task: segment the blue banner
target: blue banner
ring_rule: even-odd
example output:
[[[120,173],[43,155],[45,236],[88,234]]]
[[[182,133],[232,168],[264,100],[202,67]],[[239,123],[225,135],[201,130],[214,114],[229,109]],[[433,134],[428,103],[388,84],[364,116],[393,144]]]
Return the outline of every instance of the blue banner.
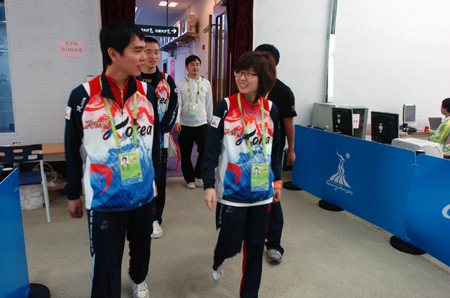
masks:
[[[326,201],[342,208],[380,227],[405,240],[406,234],[403,217],[405,204],[408,194],[408,188],[400,186],[410,184],[412,179],[414,170],[415,154],[411,151],[391,146],[297,125],[295,141],[296,160],[293,167],[292,180],[293,184]]]
[[[0,184],[0,194],[1,192],[0,210],[0,297],[12,298],[29,297],[30,293],[30,288],[25,247],[21,207],[20,203],[19,186],[19,171],[15,170],[6,178]]]
[[[405,219],[407,236],[411,243],[420,248],[449,266],[450,264],[450,255],[449,251],[450,243],[450,239],[448,236],[450,233],[450,203],[449,184],[450,160],[423,155],[419,155],[417,161],[417,165],[410,189],[405,211]]]
[[[450,266],[450,255],[448,251],[450,240],[447,236],[450,232],[450,200],[448,179],[450,171],[450,160],[423,155],[416,156],[414,152],[409,150],[296,125],[295,150],[297,158],[293,166],[292,183],[317,197],[342,208],[388,231],[401,239],[414,245]]]

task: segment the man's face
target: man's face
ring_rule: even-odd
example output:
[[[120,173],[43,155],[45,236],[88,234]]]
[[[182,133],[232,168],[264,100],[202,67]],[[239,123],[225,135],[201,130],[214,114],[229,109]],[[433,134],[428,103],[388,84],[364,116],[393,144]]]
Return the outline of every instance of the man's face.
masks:
[[[146,48],[145,53],[146,55],[145,66],[149,68],[155,68],[157,65],[159,61],[160,57],[160,51],[159,46],[157,43],[153,42],[146,42]]]
[[[145,41],[141,40],[136,36],[134,36],[131,41],[129,45],[125,48],[122,55],[116,54],[117,59],[116,63],[120,70],[124,72],[127,76],[131,76],[135,77],[141,74],[145,59]]]
[[[200,61],[196,60],[195,60],[191,62],[186,66],[185,67],[190,75],[195,76],[199,75],[201,69],[201,65]]]

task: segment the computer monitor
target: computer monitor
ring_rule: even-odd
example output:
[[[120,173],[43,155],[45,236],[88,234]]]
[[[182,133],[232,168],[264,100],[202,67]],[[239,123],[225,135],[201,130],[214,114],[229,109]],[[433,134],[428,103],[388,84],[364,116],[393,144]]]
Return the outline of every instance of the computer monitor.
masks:
[[[404,104],[403,107],[403,123],[401,127],[402,131],[407,132],[413,132],[417,131],[417,129],[407,124],[415,123],[416,119],[416,105],[414,104]]]
[[[435,130],[440,126],[442,122],[442,118],[440,117],[429,117],[429,122],[430,128],[431,130]]]
[[[387,144],[391,144],[392,140],[399,137],[399,129],[398,131],[399,123],[399,115],[390,113],[378,112],[373,111],[371,114],[371,127],[372,141]]]
[[[333,133],[334,132],[340,134],[351,136],[353,136],[353,111],[352,109],[342,108],[332,108]]]

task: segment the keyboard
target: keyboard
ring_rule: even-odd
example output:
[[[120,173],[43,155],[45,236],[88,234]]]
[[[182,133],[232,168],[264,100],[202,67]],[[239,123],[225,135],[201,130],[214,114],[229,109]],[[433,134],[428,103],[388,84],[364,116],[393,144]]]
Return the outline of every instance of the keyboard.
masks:
[[[427,132],[420,131],[417,131],[413,132],[407,132],[407,134],[413,135],[420,134],[424,134],[428,135],[431,133]]]

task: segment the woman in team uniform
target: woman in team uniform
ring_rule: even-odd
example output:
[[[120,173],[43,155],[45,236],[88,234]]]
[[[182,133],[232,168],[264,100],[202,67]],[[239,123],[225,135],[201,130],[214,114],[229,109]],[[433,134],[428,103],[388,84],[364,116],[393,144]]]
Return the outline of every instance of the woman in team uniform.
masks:
[[[275,105],[267,99],[267,94],[273,86],[276,80],[275,62],[269,54],[257,51],[245,53],[239,60],[234,74],[239,93],[223,99],[217,105],[208,135],[202,166],[202,176],[205,190],[204,197],[207,207],[213,211],[217,201],[216,214],[217,241],[212,268],[212,276],[214,280],[219,280],[223,274],[225,259],[232,257],[241,251],[242,245],[244,254],[243,263],[244,272],[241,284],[240,297],[257,297],[261,279],[265,237],[270,213],[271,203],[280,201],[281,195],[281,164],[279,158],[279,143],[278,112]]]

